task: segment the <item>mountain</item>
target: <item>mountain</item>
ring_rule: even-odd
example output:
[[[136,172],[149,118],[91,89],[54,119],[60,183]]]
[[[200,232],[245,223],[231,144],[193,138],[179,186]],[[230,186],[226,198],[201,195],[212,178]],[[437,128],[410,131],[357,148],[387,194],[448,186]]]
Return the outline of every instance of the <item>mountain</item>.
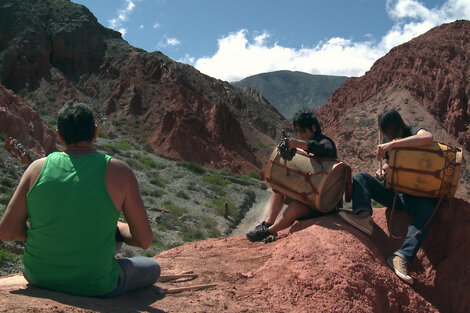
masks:
[[[469,199],[470,195],[470,164],[466,161],[470,144],[470,21],[460,20],[434,28],[422,35],[392,49],[383,57],[376,61],[369,71],[361,77],[348,79],[332,94],[327,103],[315,111],[323,127],[324,132],[335,139],[340,156],[357,171],[375,172],[379,165],[375,158],[374,151],[379,139],[377,115],[385,109],[394,108],[398,110],[408,124],[423,126],[433,133],[435,140],[464,148],[460,185],[457,192],[457,196]]]
[[[281,129],[289,126],[286,119],[258,93],[252,90],[243,90],[224,82],[202,74],[191,66],[176,62],[159,52],[149,53],[131,46],[121,38],[119,33],[101,26],[86,7],[64,0],[8,0],[0,3],[0,83],[9,89],[43,117],[54,117],[59,107],[66,101],[78,101],[89,103],[99,118],[100,128],[113,136],[135,140],[152,148],[154,152],[171,159],[192,161],[214,168],[229,168],[235,172],[261,171],[267,157],[277,143]]]
[[[284,70],[250,76],[238,82],[231,83],[239,87],[248,87],[256,90],[264,96],[282,115],[291,120],[296,112],[305,108],[313,110],[324,104],[330,96],[347,78],[343,76],[313,75],[302,72]]]

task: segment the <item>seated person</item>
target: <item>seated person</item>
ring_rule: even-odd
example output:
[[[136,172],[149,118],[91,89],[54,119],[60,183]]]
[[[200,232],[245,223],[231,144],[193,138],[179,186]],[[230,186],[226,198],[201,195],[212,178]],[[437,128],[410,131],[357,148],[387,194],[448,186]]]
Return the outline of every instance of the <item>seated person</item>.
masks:
[[[411,214],[413,219],[408,231],[407,236],[402,245],[387,261],[389,265],[399,277],[407,283],[412,284],[413,280],[409,274],[409,267],[416,255],[429,229],[429,224],[424,227],[432,215],[435,205],[435,199],[414,196],[402,193],[398,193],[396,204],[396,208],[406,210]],[[386,207],[392,207],[395,195],[394,191],[386,189],[384,179],[389,164],[385,162],[377,172],[375,178],[364,172],[356,174],[353,178],[352,213],[340,212],[340,217],[368,235],[372,235],[373,227],[371,198]],[[377,158],[381,160],[387,157],[389,151],[396,148],[425,146],[433,143],[433,137],[431,133],[422,127],[416,126],[408,126],[396,110],[386,110],[379,116],[378,121],[380,129],[385,135],[381,144],[377,146],[376,151]]]
[[[115,296],[153,284],[160,276],[160,266],[154,259],[145,257],[114,259],[116,239],[131,245],[148,248],[153,240],[153,235],[139,191],[137,180],[129,166],[125,163],[104,154],[98,153],[92,142],[97,138],[97,129],[92,112],[86,104],[65,104],[58,114],[58,134],[60,142],[65,146],[65,152],[55,152],[46,157],[34,161],[24,173],[12,197],[0,222],[0,240],[5,241],[27,241],[23,259],[23,272],[25,277],[31,284],[44,288],[84,296],[99,296],[104,297]],[[117,222],[122,212],[128,223]]]
[[[298,219],[308,217],[317,212],[302,202],[289,199],[277,192],[273,192],[271,197],[267,215],[264,221],[246,234],[249,241],[261,241],[272,235],[276,236],[277,232],[290,226]],[[301,111],[295,114],[293,121],[293,125],[296,130],[298,135],[298,139],[289,139],[288,143],[289,149],[298,148],[313,154],[318,157],[325,158],[336,158],[337,154],[334,142],[329,138],[322,134],[320,125],[317,119],[312,112],[303,112]],[[288,203],[287,207],[279,219],[278,216],[283,207],[284,203]]]

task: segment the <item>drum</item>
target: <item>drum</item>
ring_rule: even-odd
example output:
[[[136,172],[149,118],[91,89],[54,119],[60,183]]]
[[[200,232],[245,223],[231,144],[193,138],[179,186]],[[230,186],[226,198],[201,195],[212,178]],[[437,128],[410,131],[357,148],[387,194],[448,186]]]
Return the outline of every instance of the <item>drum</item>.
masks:
[[[276,148],[272,153],[268,161],[265,172],[265,179],[266,183],[274,192],[278,192],[285,196],[301,202],[316,210],[323,212],[328,212],[336,208],[338,203],[343,198],[349,174],[350,179],[351,168],[344,163],[335,159],[318,158],[299,149],[293,158],[289,161],[283,159]]]
[[[390,157],[388,161],[389,167],[386,178],[386,187],[392,190],[416,196],[448,199],[454,196],[459,182],[462,157],[462,149],[453,147],[439,142],[434,142],[431,146],[398,148],[390,151]]]

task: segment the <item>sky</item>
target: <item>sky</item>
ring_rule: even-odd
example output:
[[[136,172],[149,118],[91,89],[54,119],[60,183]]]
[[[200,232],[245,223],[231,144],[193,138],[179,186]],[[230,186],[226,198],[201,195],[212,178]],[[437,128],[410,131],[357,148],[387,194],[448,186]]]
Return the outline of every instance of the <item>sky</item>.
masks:
[[[408,41],[439,25],[461,19],[470,20],[470,0],[273,0],[71,0],[87,7],[103,26],[119,31],[128,43],[149,52],[160,51],[175,61],[190,64],[203,73],[222,80],[233,82],[255,74],[280,70],[300,71],[313,74],[348,76],[361,76],[368,71],[375,61],[386,54],[391,48]]]

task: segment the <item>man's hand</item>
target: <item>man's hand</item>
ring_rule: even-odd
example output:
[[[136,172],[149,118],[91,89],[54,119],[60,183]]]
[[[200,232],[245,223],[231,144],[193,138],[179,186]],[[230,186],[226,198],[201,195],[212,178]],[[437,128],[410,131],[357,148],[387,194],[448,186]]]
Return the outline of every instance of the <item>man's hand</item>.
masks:
[[[379,160],[379,161],[384,159],[386,155],[386,152],[392,149],[394,141],[391,141],[386,143],[378,145],[375,152],[376,154],[377,160]]]
[[[385,178],[386,172],[382,169],[378,170],[377,170],[375,174],[375,176],[378,180],[383,181]]]
[[[308,148],[307,142],[303,140],[297,139],[288,139],[288,142],[289,150],[291,150],[295,148],[304,149],[302,150],[307,150]]]

